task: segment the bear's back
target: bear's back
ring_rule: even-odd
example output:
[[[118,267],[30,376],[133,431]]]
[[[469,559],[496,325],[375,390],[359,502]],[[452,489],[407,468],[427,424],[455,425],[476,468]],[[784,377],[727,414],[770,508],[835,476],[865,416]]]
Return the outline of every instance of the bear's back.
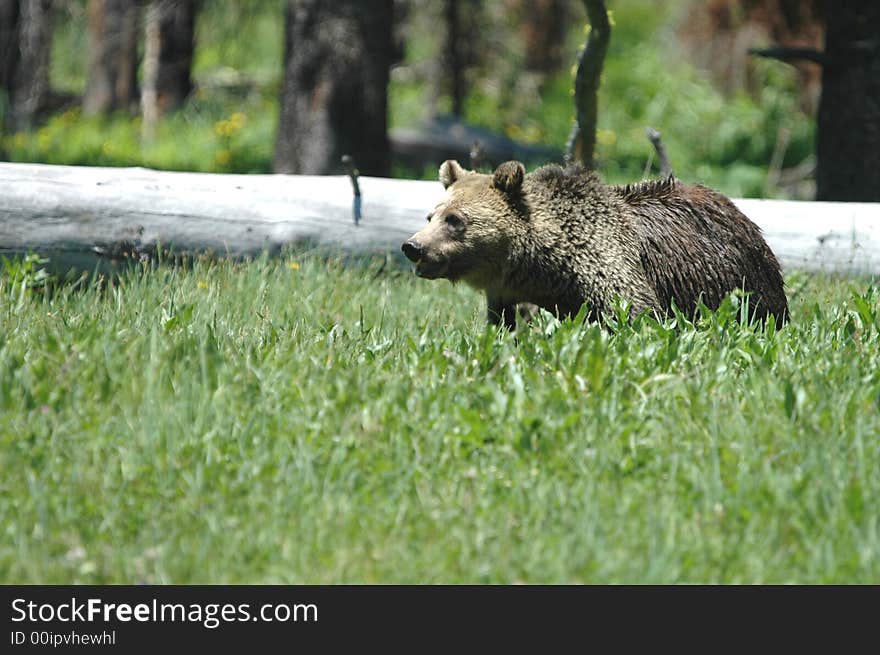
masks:
[[[699,299],[714,310],[733,289],[742,288],[752,293],[750,302],[752,313],[763,319],[771,312],[781,325],[789,316],[779,264],[764,240],[758,227],[751,221],[725,196],[700,185],[686,185],[670,177],[665,179],[612,188],[622,204],[623,211],[631,215],[638,236],[642,266],[661,303],[668,308],[672,302],[688,315],[693,315]]]

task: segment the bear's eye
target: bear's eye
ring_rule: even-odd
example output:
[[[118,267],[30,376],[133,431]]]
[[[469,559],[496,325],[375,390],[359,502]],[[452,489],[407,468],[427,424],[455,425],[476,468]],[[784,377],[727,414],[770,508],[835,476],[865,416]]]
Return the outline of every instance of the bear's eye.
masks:
[[[447,214],[444,219],[447,224],[451,227],[458,229],[464,226],[464,222],[460,216],[453,214]]]
[[[433,213],[428,213],[426,217],[426,220],[429,224],[433,216]]]

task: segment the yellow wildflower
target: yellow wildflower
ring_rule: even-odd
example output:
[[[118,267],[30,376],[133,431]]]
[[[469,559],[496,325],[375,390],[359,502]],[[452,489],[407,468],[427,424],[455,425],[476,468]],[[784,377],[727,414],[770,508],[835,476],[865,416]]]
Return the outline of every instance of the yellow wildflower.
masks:
[[[214,128],[215,133],[219,136],[228,137],[231,133],[231,125],[229,121],[225,120],[220,120],[215,123]]]
[[[603,129],[599,129],[596,133],[596,139],[598,143],[604,146],[612,146],[616,143],[617,139],[617,135],[613,130]]]
[[[224,166],[230,162],[231,158],[231,152],[226,149],[217,152],[215,156],[215,163],[220,166]]]

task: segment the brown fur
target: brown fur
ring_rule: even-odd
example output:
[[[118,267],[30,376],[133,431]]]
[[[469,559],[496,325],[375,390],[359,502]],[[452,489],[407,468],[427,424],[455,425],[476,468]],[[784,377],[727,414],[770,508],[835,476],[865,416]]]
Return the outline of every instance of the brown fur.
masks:
[[[457,162],[447,161],[440,168],[440,178],[449,193],[429,216],[429,224],[404,244],[405,254],[416,262],[416,272],[423,277],[462,280],[486,293],[489,321],[514,327],[517,303],[532,303],[562,317],[573,316],[587,302],[592,320],[608,310],[617,296],[628,300],[634,313],[649,310],[664,316],[673,303],[687,315],[693,315],[700,299],[713,310],[732,291],[741,287],[750,293],[750,314],[762,319],[772,314],[780,326],[789,316],[779,264],[756,227],[728,198],[703,186],[683,184],[673,178],[625,186],[606,186],[595,174],[578,167],[545,166],[527,175],[521,162],[506,162],[490,176],[463,170]]]

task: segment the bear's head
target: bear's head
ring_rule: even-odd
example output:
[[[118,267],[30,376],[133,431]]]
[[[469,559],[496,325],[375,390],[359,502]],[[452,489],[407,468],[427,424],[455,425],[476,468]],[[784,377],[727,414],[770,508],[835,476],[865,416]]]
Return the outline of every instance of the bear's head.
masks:
[[[444,278],[454,281],[463,280],[478,288],[487,288],[495,281],[509,257],[512,240],[525,220],[524,212],[523,187],[525,169],[522,163],[515,161],[503,163],[490,175],[464,170],[457,161],[447,160],[440,166],[439,179],[447,190],[446,196],[427,217],[428,225],[401,245],[404,253],[415,265],[416,274],[427,279]]]

